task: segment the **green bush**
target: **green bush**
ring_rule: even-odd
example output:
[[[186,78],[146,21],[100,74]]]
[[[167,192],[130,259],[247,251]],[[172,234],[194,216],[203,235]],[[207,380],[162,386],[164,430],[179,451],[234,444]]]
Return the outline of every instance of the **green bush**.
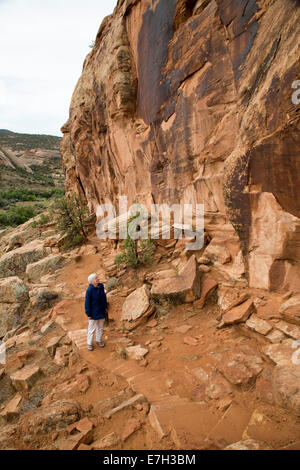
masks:
[[[120,268],[125,267],[137,268],[139,264],[144,265],[152,261],[155,248],[153,241],[149,238],[145,240],[134,240],[130,238],[129,231],[129,226],[133,220],[139,216],[139,213],[128,221],[127,228],[127,237],[122,243],[122,252],[116,256],[114,261],[116,265]]]
[[[64,190],[57,188],[54,189],[44,190],[15,189],[4,190],[0,191],[0,201],[9,201],[13,202],[22,201],[37,201],[49,199],[57,196],[61,196],[64,194]]]
[[[15,227],[24,223],[35,216],[36,215],[36,211],[34,207],[32,206],[17,206],[0,215],[0,226],[4,227],[9,226]]]
[[[60,198],[56,200],[50,209],[50,213],[54,216],[54,220],[58,231],[66,238],[62,248],[65,251],[76,246],[83,244],[87,238],[83,223],[84,217],[88,210],[82,199],[77,195],[73,194],[72,196]]]
[[[43,214],[42,214],[38,220],[33,222],[32,226],[33,228],[42,227],[49,223],[50,219],[49,215]]]

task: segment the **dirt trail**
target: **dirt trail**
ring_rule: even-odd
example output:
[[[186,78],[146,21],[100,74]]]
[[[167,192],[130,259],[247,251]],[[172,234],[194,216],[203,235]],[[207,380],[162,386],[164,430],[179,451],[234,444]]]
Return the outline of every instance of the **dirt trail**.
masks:
[[[89,352],[86,346],[87,320],[84,311],[84,300],[88,274],[97,271],[101,280],[106,281],[107,277],[103,264],[104,252],[87,256],[68,264],[53,283],[53,287],[64,284],[64,297],[73,301],[57,320],[62,328],[69,333],[79,350],[81,356],[88,364],[96,366],[125,380],[135,392],[145,395],[151,405],[149,420],[153,430],[151,443],[155,446],[170,446],[174,448],[223,448],[244,438],[252,438],[263,442],[277,450],[300,440],[299,420],[295,416],[265,400],[270,382],[261,379],[263,373],[257,374],[260,378],[255,386],[255,379],[239,384],[230,383],[220,371],[220,363],[228,358],[230,353],[236,350],[243,355],[260,353],[261,346],[254,335],[243,335],[238,327],[217,330],[219,309],[213,299],[201,310],[189,304],[172,307],[167,315],[157,316],[153,326],[144,325],[129,333],[123,331],[120,322],[121,309],[126,297],[123,290],[141,287],[143,276],[124,275],[118,287],[118,294],[110,299],[111,324],[104,332],[105,348]],[[119,352],[129,344],[140,345],[150,350],[145,363],[122,358]],[[131,449],[145,448],[145,438],[141,431],[134,434],[130,441]],[[126,415],[121,414],[111,424],[111,430],[116,432],[118,425],[125,426]],[[268,371],[272,366],[264,356],[262,371]],[[196,338],[197,345],[186,344],[186,337]],[[176,332],[177,327],[187,326],[187,333]],[[99,393],[95,393],[90,405],[99,401]],[[99,244],[94,240],[93,245]]]

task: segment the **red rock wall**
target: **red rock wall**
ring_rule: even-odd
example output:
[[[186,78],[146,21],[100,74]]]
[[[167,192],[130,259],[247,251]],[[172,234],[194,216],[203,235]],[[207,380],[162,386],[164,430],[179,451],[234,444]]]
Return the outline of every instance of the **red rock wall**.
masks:
[[[228,275],[238,279],[244,272],[252,287],[300,291],[300,161],[299,106],[292,103],[292,83],[300,78],[299,46],[300,28],[300,1],[294,0],[119,0],[115,12],[104,20],[97,35],[95,46],[86,59],[81,76],[74,92],[70,109],[70,118],[63,128],[62,154],[67,174],[67,190],[83,192],[92,211],[99,203],[110,200],[116,201],[119,194],[128,194],[129,202],[160,203],[205,203],[205,228],[218,243],[230,247],[233,261],[228,268]]]

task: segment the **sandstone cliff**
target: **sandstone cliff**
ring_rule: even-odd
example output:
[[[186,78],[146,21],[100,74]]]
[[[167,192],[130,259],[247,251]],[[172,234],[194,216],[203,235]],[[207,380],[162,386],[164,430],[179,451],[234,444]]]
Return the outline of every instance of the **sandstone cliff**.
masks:
[[[92,212],[100,202],[110,200],[115,202],[119,194],[128,194],[130,204],[137,200],[148,205],[154,203],[205,203],[205,228],[216,246],[226,247],[231,256],[227,268],[228,275],[235,280],[246,276],[251,286],[272,290],[300,291],[300,195],[299,106],[292,102],[293,84],[300,76],[299,47],[300,21],[300,3],[295,0],[119,0],[113,14],[104,20],[98,32],[93,50],[87,57],[70,105],[70,118],[63,128],[62,154],[67,176],[67,191],[83,192]]]

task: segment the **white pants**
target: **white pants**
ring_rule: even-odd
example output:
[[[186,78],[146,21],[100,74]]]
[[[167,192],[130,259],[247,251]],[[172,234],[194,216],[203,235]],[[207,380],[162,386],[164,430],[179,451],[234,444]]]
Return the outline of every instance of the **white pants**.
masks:
[[[92,346],[93,342],[93,338],[96,330],[96,342],[101,342],[102,340],[103,329],[104,325],[105,319],[101,319],[99,320],[89,320],[88,331],[88,337],[87,342],[88,346]]]

